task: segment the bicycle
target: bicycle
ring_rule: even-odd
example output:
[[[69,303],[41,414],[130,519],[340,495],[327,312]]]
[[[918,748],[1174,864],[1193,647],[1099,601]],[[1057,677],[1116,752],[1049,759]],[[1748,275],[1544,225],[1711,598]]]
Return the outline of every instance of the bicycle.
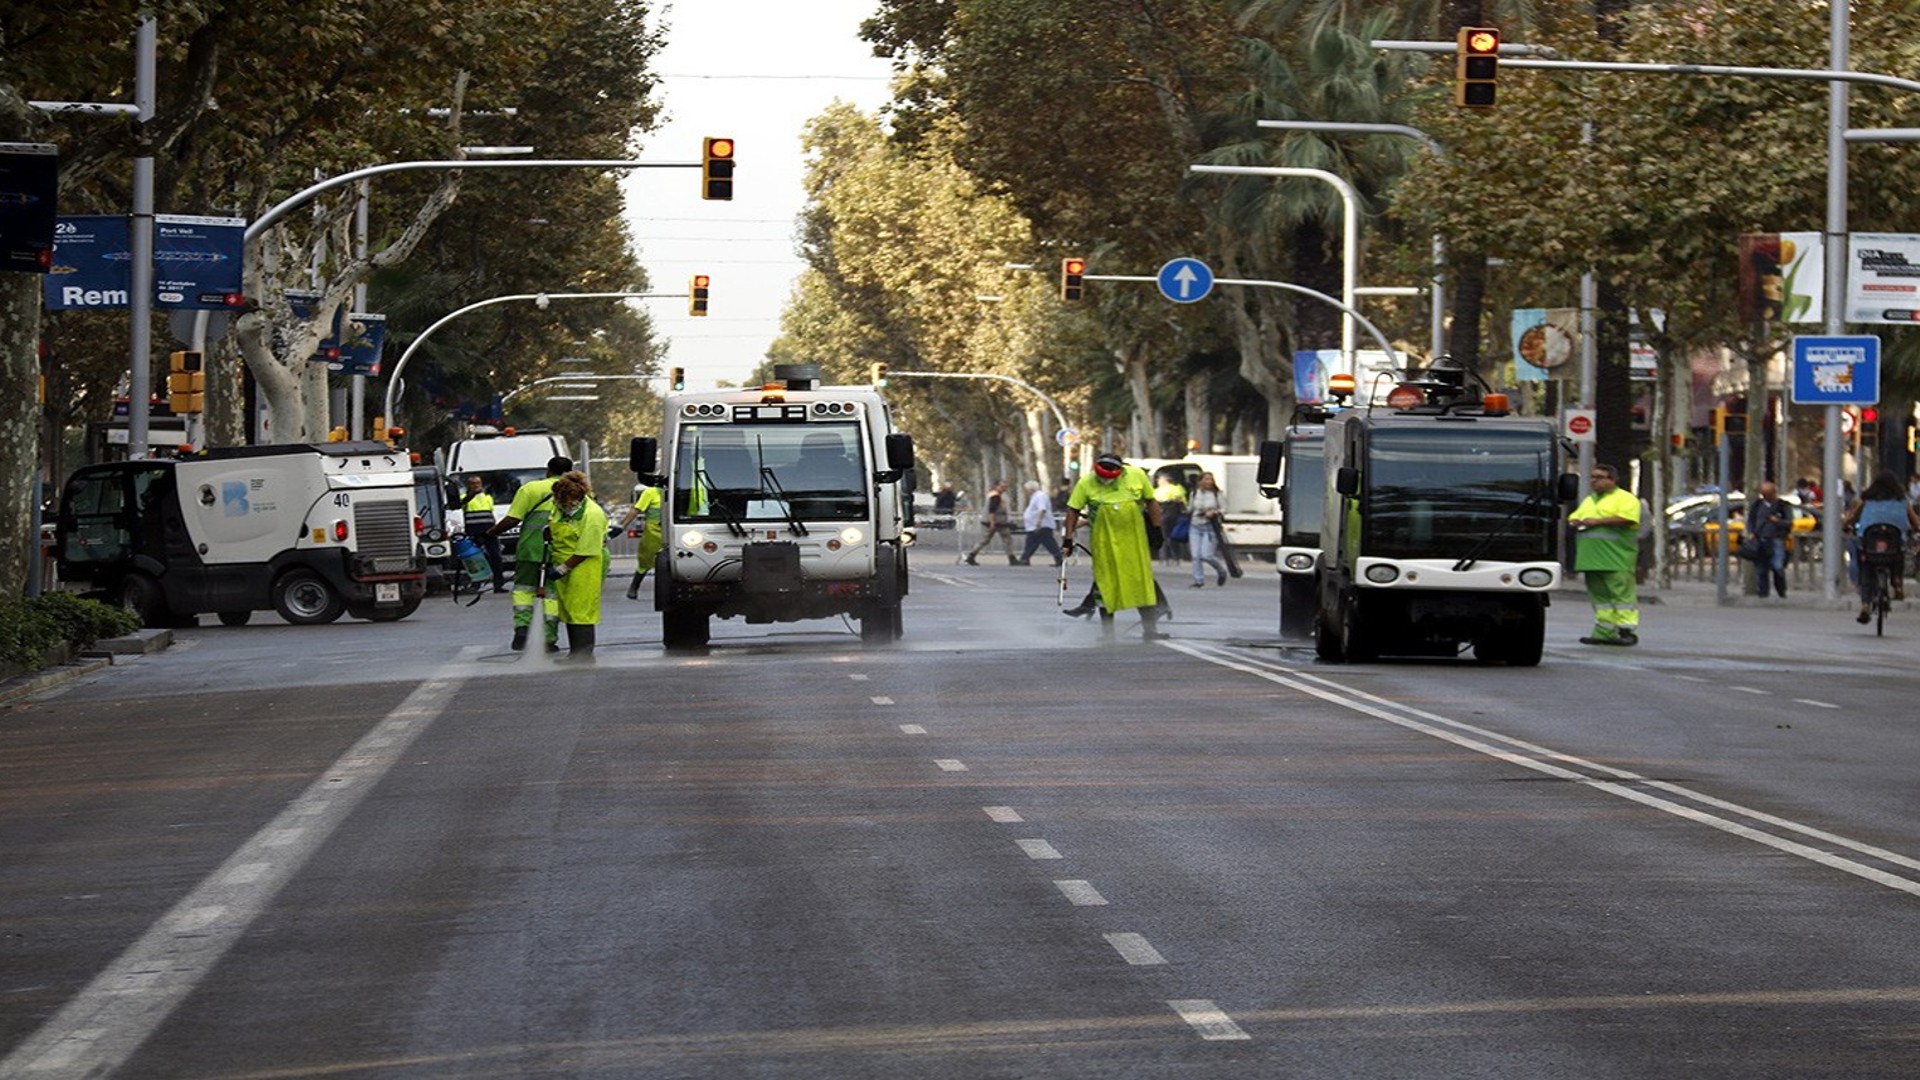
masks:
[[[1862,530],[1859,539],[1860,573],[1873,575],[1863,614],[1869,616],[1874,623],[1877,636],[1883,636],[1885,618],[1891,609],[1894,577],[1900,570],[1905,559],[1904,540],[1900,528],[1885,524],[1872,524]]]

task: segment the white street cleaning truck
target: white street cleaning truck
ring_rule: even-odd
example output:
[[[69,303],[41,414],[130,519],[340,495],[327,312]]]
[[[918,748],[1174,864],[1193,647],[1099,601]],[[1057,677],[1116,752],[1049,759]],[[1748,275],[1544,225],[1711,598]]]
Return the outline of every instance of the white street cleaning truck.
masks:
[[[753,624],[848,616],[859,620],[862,640],[887,643],[902,635],[901,604],[908,590],[907,551],[913,456],[911,437],[894,431],[886,402],[872,386],[821,386],[815,365],[779,365],[773,383],[756,388],[668,394],[661,437],[634,439],[631,466],[644,480],[662,488],[662,547],[655,564],[655,606],[662,616],[663,644],[671,649],[704,647],[709,639],[710,619],[740,617]]]
[[[1504,395],[1469,396],[1464,389],[1465,372],[1435,364],[1424,379],[1402,382],[1403,408],[1364,407],[1335,413],[1324,422],[1325,479],[1315,636],[1318,656],[1333,662],[1370,660],[1381,655],[1454,656],[1470,643],[1478,660],[1532,667],[1542,660],[1546,608],[1561,576],[1558,539],[1561,505],[1577,494],[1577,477],[1563,471],[1564,450],[1551,420],[1509,415]]]
[[[399,620],[417,609],[426,587],[416,541],[423,524],[416,509],[413,468],[407,453],[376,441],[210,449],[186,459],[114,462],[77,469],[64,486],[56,534],[60,578],[122,604],[149,625],[165,625],[171,618],[214,612],[226,625],[243,625],[255,610],[273,609],[291,624],[326,623],[345,613],[375,621]]]

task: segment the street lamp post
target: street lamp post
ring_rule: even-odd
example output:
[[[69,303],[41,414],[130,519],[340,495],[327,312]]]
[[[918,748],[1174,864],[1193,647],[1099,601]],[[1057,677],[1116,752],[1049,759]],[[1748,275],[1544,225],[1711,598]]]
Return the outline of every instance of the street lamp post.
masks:
[[[580,373],[574,374],[551,376],[536,379],[515,388],[502,396],[502,406],[523,393],[544,385],[558,383],[588,383],[619,380],[640,381],[664,380],[667,376],[659,375],[611,374]],[[556,397],[548,400],[562,400]]]
[[[1357,272],[1358,194],[1345,178],[1326,170],[1288,167],[1215,165],[1189,165],[1189,172],[1205,174],[1258,176],[1279,178],[1290,177],[1317,179],[1334,187],[1343,200],[1343,258],[1341,307],[1346,314],[1342,321],[1342,354],[1348,366],[1352,367],[1356,311],[1354,307]],[[1219,284],[1238,284],[1242,283],[1219,278]]]
[[[1235,279],[1217,278],[1214,283],[1219,284],[1272,288],[1298,293],[1334,306],[1369,333],[1397,368],[1401,367],[1398,354],[1382,331],[1362,314],[1354,305],[1313,289],[1288,282],[1259,279]],[[1158,276],[1122,275],[1102,275],[1086,274],[1084,280],[1159,283]],[[1352,365],[1352,349],[1344,350],[1348,365]]]
[[[437,330],[460,316],[491,305],[513,301],[528,300],[534,301],[544,307],[548,301],[560,299],[598,299],[621,298],[629,299],[680,298],[685,294],[622,291],[616,292],[512,294],[485,299],[465,306],[447,314],[428,327],[407,346],[388,377],[383,416],[390,421],[395,415],[399,390],[402,385],[401,374],[414,352]]]

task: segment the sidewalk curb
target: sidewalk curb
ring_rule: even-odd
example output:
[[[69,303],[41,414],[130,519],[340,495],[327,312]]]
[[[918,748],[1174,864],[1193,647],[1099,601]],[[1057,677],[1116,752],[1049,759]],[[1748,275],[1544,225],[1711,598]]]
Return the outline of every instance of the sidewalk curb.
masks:
[[[113,663],[110,657],[86,658],[72,663],[64,664],[0,683],[0,705],[9,705],[33,695],[107,668]]]

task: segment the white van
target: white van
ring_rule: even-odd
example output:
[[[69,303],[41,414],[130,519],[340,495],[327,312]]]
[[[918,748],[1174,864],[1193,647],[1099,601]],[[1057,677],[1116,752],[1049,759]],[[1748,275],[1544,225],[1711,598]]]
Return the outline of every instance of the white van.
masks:
[[[485,489],[495,500],[495,520],[506,517],[514,495],[522,484],[546,477],[548,462],[555,457],[572,457],[564,437],[541,430],[507,428],[496,435],[491,428],[477,428],[472,438],[454,441],[438,459],[450,490],[449,522],[459,532],[464,520],[458,506],[466,491],[466,476],[481,475]],[[502,534],[503,547],[511,553],[518,529]]]
[[[1162,473],[1172,472],[1190,495],[1202,472],[1212,472],[1223,493],[1223,523],[1226,534],[1236,553],[1273,559],[1281,540],[1281,512],[1278,500],[1264,495],[1258,482],[1259,455],[1192,454],[1181,458],[1131,458],[1128,462],[1142,467],[1157,485]]]

